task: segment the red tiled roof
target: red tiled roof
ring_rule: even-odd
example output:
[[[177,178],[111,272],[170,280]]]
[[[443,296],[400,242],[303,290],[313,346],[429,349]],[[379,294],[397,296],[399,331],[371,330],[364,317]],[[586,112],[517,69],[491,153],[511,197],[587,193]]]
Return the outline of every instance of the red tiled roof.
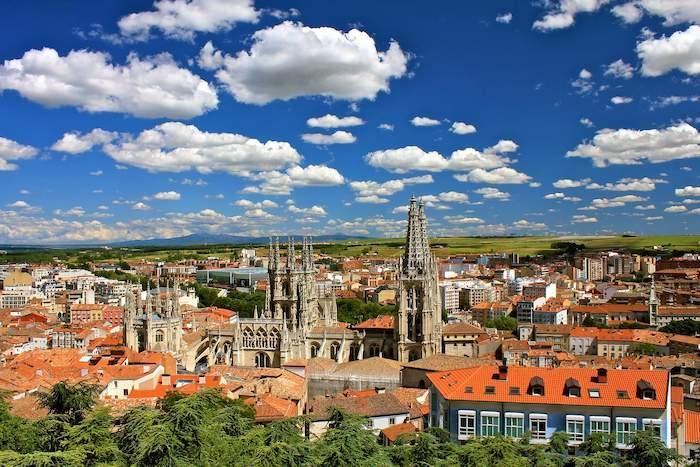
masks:
[[[379,329],[390,330],[394,328],[394,316],[390,315],[380,315],[375,318],[371,318],[364,321],[356,325],[354,329]]]
[[[664,408],[668,386],[668,372],[664,370],[607,370],[607,383],[596,383],[597,370],[588,368],[551,368],[509,367],[505,381],[497,379],[498,366],[481,366],[472,368],[428,374],[429,379],[444,398],[451,400],[528,403],[541,404],[604,406],[650,408]],[[650,383],[657,393],[656,400],[644,400],[637,397],[637,383],[640,379]],[[581,397],[571,398],[564,394],[565,381],[570,378],[576,379],[581,387]],[[537,376],[544,381],[545,393],[542,397],[528,394],[529,382]],[[589,397],[589,388],[597,388],[600,394],[600,398]],[[617,398],[617,390],[626,390],[629,398]],[[520,395],[510,395],[510,387],[519,387]],[[494,388],[493,394],[485,394],[486,385]],[[466,392],[469,386],[472,392]]]
[[[396,441],[399,436],[406,433],[413,433],[418,432],[418,428],[411,423],[403,423],[399,424],[395,424],[381,430],[381,434],[392,443]]]
[[[700,413],[688,410],[686,410],[684,414],[685,422],[685,439],[686,443],[700,444]]]
[[[442,330],[443,335],[448,334],[458,334],[462,335],[469,334],[487,334],[484,330],[468,323],[459,322],[450,324],[444,326]]]
[[[644,304],[617,304],[605,303],[607,304],[589,305],[580,305],[572,306],[570,310],[574,313],[608,314],[611,313],[629,313],[648,312],[648,307]]]
[[[671,386],[671,418],[672,422],[677,424],[682,423],[683,419],[683,414],[684,410],[683,406],[684,400],[683,386]]]

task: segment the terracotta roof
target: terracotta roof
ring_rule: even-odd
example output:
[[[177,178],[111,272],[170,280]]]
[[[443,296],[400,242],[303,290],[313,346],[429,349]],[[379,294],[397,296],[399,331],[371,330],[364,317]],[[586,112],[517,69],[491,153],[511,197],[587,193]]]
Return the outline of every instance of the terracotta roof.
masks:
[[[448,334],[458,334],[462,335],[471,334],[486,334],[486,331],[471,324],[466,323],[462,322],[457,322],[459,323],[454,323],[443,326],[442,331],[443,335]]]
[[[571,307],[570,311],[574,313],[606,314],[615,313],[629,313],[648,312],[648,307],[644,304],[620,304],[604,303],[606,304],[588,305],[576,305]]]
[[[287,399],[280,398],[270,394],[262,394],[258,396],[249,398],[244,401],[247,405],[251,406],[255,412],[255,416],[256,422],[262,423],[298,416],[298,407],[295,402]]]
[[[399,401],[393,394],[385,393],[364,397],[348,397],[344,396],[328,397],[320,397],[311,401],[310,406],[310,418],[315,421],[327,420],[328,416],[328,410],[332,407],[337,407],[362,416],[369,417],[388,415],[408,414],[410,410],[409,407]]]
[[[400,424],[395,424],[381,430],[381,434],[387,439],[393,443],[397,440],[400,435],[407,433],[414,433],[419,431],[417,427],[411,423],[402,423]]]
[[[670,307],[660,306],[656,315],[665,316],[681,315],[684,316],[700,316],[700,307]]]
[[[375,318],[371,318],[364,321],[354,326],[355,329],[374,329],[393,330],[394,326],[394,316],[390,315],[380,315]]]
[[[609,342],[626,342],[633,343],[637,342],[646,343],[650,343],[655,345],[664,346],[668,345],[669,339],[669,335],[665,333],[643,329],[602,329],[591,327],[577,327],[572,330],[570,336],[573,337],[595,337],[598,341]]]
[[[672,336],[668,339],[672,342],[677,342],[691,345],[700,346],[700,337],[690,336],[678,334]]]
[[[569,335],[573,329],[573,325],[563,324],[535,324],[534,327],[535,334],[541,333],[542,334],[558,334]]]
[[[688,410],[684,411],[685,439],[686,443],[696,444],[700,444],[700,413]]]
[[[487,360],[442,354],[436,354],[410,362],[402,363],[403,368],[411,368],[432,371],[439,371],[466,368],[492,363],[492,360]]]
[[[671,419],[673,423],[679,424],[683,422],[684,402],[684,394],[682,386],[671,386]]]
[[[498,366],[482,366],[473,368],[428,374],[429,379],[444,398],[451,400],[500,402],[569,405],[650,408],[664,408],[668,389],[668,372],[664,370],[607,370],[607,383],[596,383],[597,370],[588,368],[555,368],[509,367],[505,380],[498,380]],[[637,397],[637,383],[641,380],[648,381],[658,394],[655,400],[645,400]],[[566,396],[564,392],[565,382],[570,377],[578,381],[581,387],[581,397],[575,398]],[[544,381],[545,393],[542,397],[529,394],[528,389],[533,378],[539,378]],[[599,389],[600,398],[590,397],[588,389]],[[617,397],[620,390],[627,391],[627,398]],[[519,395],[511,394],[511,387],[519,388]],[[493,393],[485,393],[486,386],[493,388]]]

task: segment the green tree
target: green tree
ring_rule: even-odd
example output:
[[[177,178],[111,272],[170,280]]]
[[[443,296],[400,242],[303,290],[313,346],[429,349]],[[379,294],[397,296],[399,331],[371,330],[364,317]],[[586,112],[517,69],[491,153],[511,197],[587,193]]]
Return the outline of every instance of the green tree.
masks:
[[[637,342],[630,345],[627,350],[627,353],[631,355],[655,355],[658,353],[657,348],[654,344],[641,342]]]
[[[46,409],[52,414],[64,415],[69,423],[73,425],[81,422],[85,415],[94,405],[96,396],[99,392],[98,386],[82,382],[72,385],[64,381],[54,385],[50,391],[46,393],[39,394],[39,404]]]
[[[643,430],[635,433],[631,441],[632,449],[629,450],[626,457],[636,465],[641,466],[667,466],[673,461],[680,461],[682,458],[675,453],[672,449],[667,448],[658,436],[651,430]]]
[[[518,324],[517,319],[509,316],[504,316],[493,319],[487,320],[484,327],[495,328],[501,330],[516,331]]]
[[[676,334],[691,335],[693,336],[700,332],[700,322],[692,319],[684,319],[686,320],[674,321],[659,329],[661,331]]]
[[[330,409],[330,427],[314,447],[320,465],[336,467],[367,466],[387,465],[389,461],[385,451],[379,445],[374,434],[366,428],[366,423],[365,419],[337,409]]]
[[[67,436],[63,442],[63,448],[67,451],[80,451],[84,453],[84,462],[86,466],[109,465],[125,465],[125,459],[123,454],[119,449],[111,433],[112,419],[107,408],[101,408],[94,411],[79,424],[68,429]]]

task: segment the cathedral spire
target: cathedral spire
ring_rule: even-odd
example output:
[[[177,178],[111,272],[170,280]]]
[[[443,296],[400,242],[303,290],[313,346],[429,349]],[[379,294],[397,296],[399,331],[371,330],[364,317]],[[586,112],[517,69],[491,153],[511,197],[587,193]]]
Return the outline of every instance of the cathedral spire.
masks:
[[[295,253],[294,238],[289,236],[288,241],[287,267],[290,269],[294,269],[295,265]]]
[[[427,235],[427,221],[424,209],[424,205],[423,201],[418,202],[414,194],[410,200],[405,250],[401,265],[403,270],[407,272],[413,270],[417,270],[417,272],[423,272],[429,262],[430,254],[430,250]]]

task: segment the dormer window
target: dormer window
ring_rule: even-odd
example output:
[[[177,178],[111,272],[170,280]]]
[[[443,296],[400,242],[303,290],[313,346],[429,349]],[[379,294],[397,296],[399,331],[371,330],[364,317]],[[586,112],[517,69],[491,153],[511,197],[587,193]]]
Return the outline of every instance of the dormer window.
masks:
[[[544,380],[540,377],[536,376],[531,379],[528,388],[528,394],[535,396],[544,396],[545,391],[544,386]]]
[[[564,389],[566,397],[581,397],[581,388],[580,384],[576,379],[572,378],[568,378],[565,383],[565,389]]]
[[[639,380],[637,384],[637,393],[638,397],[644,400],[656,400],[656,392],[652,385],[648,381],[644,380]]]

